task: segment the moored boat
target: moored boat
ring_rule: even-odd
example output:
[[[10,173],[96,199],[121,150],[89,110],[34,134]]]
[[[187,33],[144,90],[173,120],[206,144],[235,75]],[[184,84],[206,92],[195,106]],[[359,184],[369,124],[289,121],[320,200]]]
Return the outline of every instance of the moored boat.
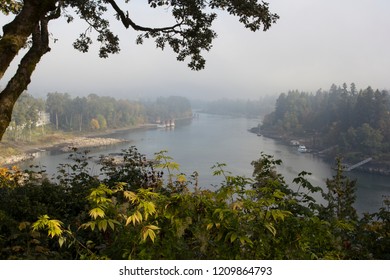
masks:
[[[307,152],[307,148],[303,145],[299,145],[298,147],[298,151],[303,153],[306,152]]]

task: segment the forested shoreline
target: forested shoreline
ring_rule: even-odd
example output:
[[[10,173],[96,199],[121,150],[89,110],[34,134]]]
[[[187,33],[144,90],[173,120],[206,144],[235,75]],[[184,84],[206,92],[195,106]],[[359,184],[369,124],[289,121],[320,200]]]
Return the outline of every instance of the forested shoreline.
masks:
[[[259,127],[264,135],[285,140],[299,139],[304,144],[312,150],[319,151],[328,149],[326,156],[332,160],[337,156],[341,156],[345,161],[356,162],[371,156],[374,160],[370,163],[371,168],[386,173],[390,168],[390,96],[387,90],[375,90],[370,87],[358,90],[353,82],[349,88],[345,83],[341,86],[332,85],[328,91],[319,90],[315,94],[294,90],[281,94],[276,102],[274,111],[264,117],[263,124]]]
[[[48,93],[46,98],[36,98],[26,92],[19,99],[16,103],[9,128],[8,128],[0,145],[0,164],[11,164],[31,158],[36,151],[56,148],[58,151],[66,146],[72,146],[80,148],[114,144],[123,140],[106,138],[117,131],[134,129],[154,126],[162,122],[173,122],[178,119],[193,117],[191,105],[188,99],[179,96],[161,97],[154,100],[134,101],[119,99],[91,94],[86,97],[73,97],[66,93]],[[104,137],[98,144],[95,137]]]
[[[39,98],[35,98],[27,93],[23,94],[16,104],[10,126],[7,132],[7,137],[13,140],[26,139],[26,130],[33,128],[41,127],[45,125],[51,125],[52,129],[68,132],[90,132],[108,129],[115,129],[134,126],[142,124],[155,123],[159,120],[164,120],[191,117],[192,113],[191,105],[188,99],[178,96],[160,97],[153,101],[132,101],[125,99],[116,99],[112,97],[91,94],[86,97],[73,97],[66,93],[59,93],[48,93],[45,99]],[[41,113],[49,115],[48,122],[43,122]]]

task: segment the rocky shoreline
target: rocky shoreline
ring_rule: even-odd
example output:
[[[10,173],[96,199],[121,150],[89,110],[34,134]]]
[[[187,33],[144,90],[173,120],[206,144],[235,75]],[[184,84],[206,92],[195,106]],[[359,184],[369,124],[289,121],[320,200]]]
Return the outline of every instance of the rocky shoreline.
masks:
[[[25,161],[30,160],[35,158],[39,152],[49,150],[55,150],[66,153],[71,152],[74,148],[79,149],[83,149],[94,148],[104,146],[114,145],[122,143],[129,142],[128,140],[124,139],[111,138],[97,137],[75,137],[70,139],[63,139],[59,140],[47,145],[41,145],[37,148],[31,148],[19,154],[5,157],[0,155],[0,166],[8,166],[16,164]]]
[[[66,143],[62,145],[60,146],[62,146],[59,150],[62,152],[70,152],[74,150],[72,149],[84,149],[113,145],[127,142],[129,141],[124,139],[108,138],[94,138],[82,137],[78,137],[74,139],[69,143]]]
[[[15,155],[7,157],[0,156],[0,166],[7,166],[15,164],[21,162],[29,160],[34,159],[35,155],[34,153],[28,153],[30,154],[24,153],[23,153],[19,155]]]
[[[16,149],[20,153],[4,156],[0,154],[0,166],[10,166],[25,161],[34,159],[38,154],[39,152],[48,151],[56,151],[65,153],[70,152],[75,148],[80,149],[86,149],[119,144],[129,142],[129,140],[116,138],[117,135],[126,131],[130,131],[142,129],[153,129],[158,126],[155,124],[143,124],[135,126],[127,127],[87,133],[83,135],[77,136],[63,134],[55,135],[51,135],[50,140],[43,140],[38,144],[21,144],[9,145],[12,146],[17,146]],[[6,143],[4,147],[8,147]]]

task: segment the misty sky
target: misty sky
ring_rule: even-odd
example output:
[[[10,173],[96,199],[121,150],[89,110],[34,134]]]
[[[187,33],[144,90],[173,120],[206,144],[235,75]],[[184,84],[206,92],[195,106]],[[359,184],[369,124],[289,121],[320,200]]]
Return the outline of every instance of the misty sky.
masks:
[[[145,41],[144,45],[135,45],[135,33],[114,22],[113,29],[121,38],[121,53],[106,59],[99,59],[95,47],[87,54],[82,54],[72,48],[72,42],[86,28],[80,20],[68,25],[64,20],[53,21],[50,25],[51,32],[58,41],[51,44],[52,51],[44,56],[32,78],[28,91],[35,96],[45,96],[49,92],[65,92],[75,95],[86,95],[93,93],[121,98],[137,99],[147,97],[178,95],[194,98],[218,99],[222,97],[256,99],[263,94],[277,94],[293,89],[314,92],[320,88],[327,90],[333,82],[338,86],[345,82],[349,85],[354,82],[359,89],[371,86],[375,89],[390,89],[390,0],[269,0],[271,11],[279,14],[280,20],[266,32],[261,31],[254,33],[244,28],[237,19],[226,14],[220,14],[214,25],[218,36],[211,51],[205,54],[207,60],[206,69],[199,72],[191,71],[185,63],[176,61],[175,54],[168,50],[163,51],[155,48],[153,41]],[[161,22],[166,22],[166,14],[155,15],[152,9],[142,9],[142,5],[147,6],[147,1],[136,0],[132,2],[137,11],[135,19],[139,24],[156,26]],[[12,68],[0,82],[0,87],[4,87],[18,63],[14,63]],[[1,26],[12,19],[0,16]]]

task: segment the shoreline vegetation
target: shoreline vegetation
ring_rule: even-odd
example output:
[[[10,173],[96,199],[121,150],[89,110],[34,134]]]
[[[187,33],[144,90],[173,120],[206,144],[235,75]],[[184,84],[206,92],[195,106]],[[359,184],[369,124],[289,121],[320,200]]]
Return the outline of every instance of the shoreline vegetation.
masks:
[[[0,144],[0,166],[9,166],[34,157],[38,151],[57,150],[61,152],[69,151],[71,147],[81,149],[112,145],[128,141],[115,134],[134,129],[151,128],[156,128],[163,125],[162,122],[169,122],[171,126],[174,121],[193,116],[190,101],[186,98],[178,96],[160,97],[153,101],[142,101],[118,100],[112,97],[93,94],[83,97],[73,97],[66,93],[48,93],[45,99],[33,97],[26,92],[19,99],[14,108],[12,120]]]
[[[327,161],[332,161],[336,158],[342,158],[344,168],[348,170],[352,166],[360,171],[390,176],[390,91],[370,88],[358,90],[353,82],[349,87],[345,83],[340,86],[332,84],[329,90],[318,90],[315,94],[296,90],[291,90],[286,93],[281,93],[276,101],[274,111],[264,117],[262,124],[258,128],[258,132],[269,137],[281,140],[289,145],[291,140],[303,146],[311,152],[316,153]]]
[[[134,126],[115,129],[109,129],[97,132],[77,133],[57,132],[44,136],[39,140],[33,143],[19,142],[13,142],[9,141],[4,143],[0,143],[0,166],[10,166],[24,161],[33,159],[38,152],[51,150],[52,151],[65,152],[63,153],[70,152],[73,148],[82,149],[93,148],[114,145],[131,141],[126,139],[116,138],[114,136],[120,133],[128,131],[132,131],[140,129],[146,129],[157,128],[157,125],[153,124],[142,124]]]
[[[303,145],[309,149],[304,153],[310,153],[322,158],[326,162],[330,164],[334,163],[335,157],[339,157],[344,158],[339,154],[337,154],[338,147],[337,145],[329,147],[321,146],[313,147],[312,140],[310,136],[294,137],[287,133],[283,134],[271,129],[259,129],[259,127],[254,127],[249,130],[250,132],[268,138],[273,139],[282,143],[289,146],[298,146],[298,144],[291,144],[294,142],[299,143]],[[370,174],[374,174],[386,176],[390,176],[390,162],[384,159],[376,157],[373,157],[371,161],[363,165],[356,168],[356,171]],[[350,160],[343,163],[346,165],[352,165],[363,159],[361,158],[353,161]]]

